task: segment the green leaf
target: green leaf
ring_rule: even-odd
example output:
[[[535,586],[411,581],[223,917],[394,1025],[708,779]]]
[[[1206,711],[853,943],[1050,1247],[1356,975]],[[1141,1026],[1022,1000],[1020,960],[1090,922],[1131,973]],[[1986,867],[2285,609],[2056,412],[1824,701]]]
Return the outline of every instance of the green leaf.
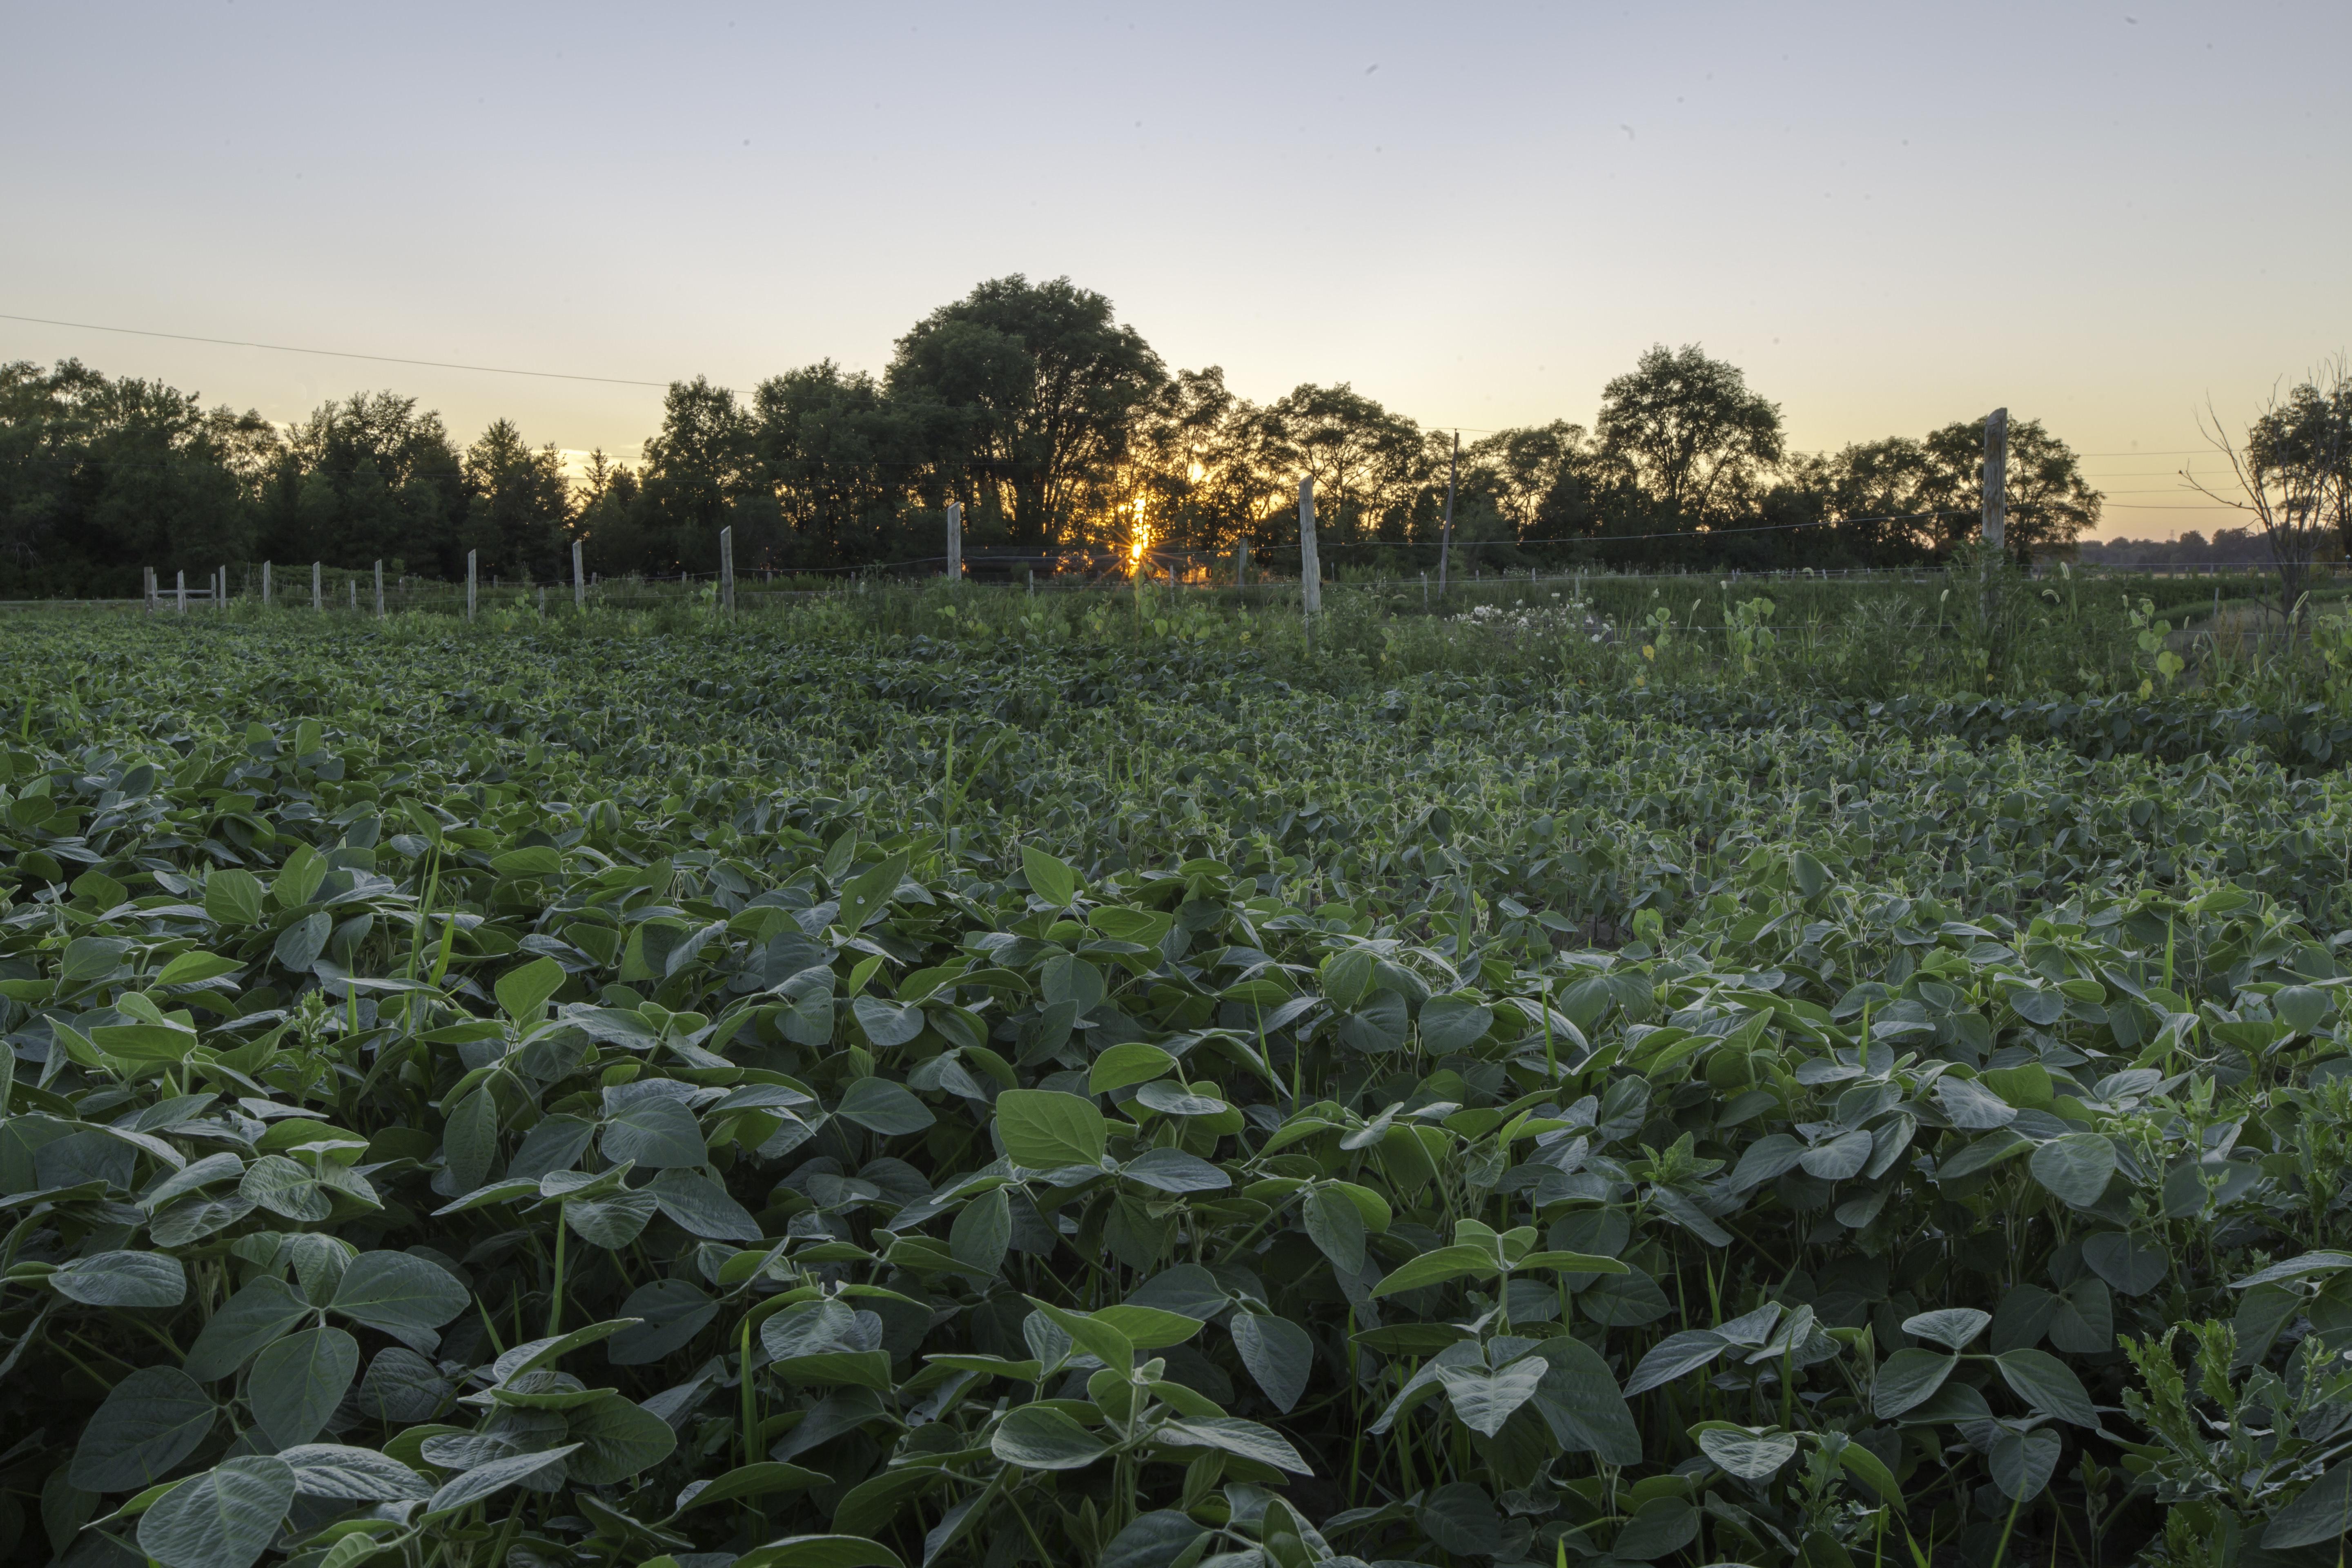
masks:
[[[1891,1418],[1921,1405],[1940,1388],[1959,1363],[1958,1354],[1940,1354],[1913,1346],[1895,1351],[1879,1368],[1872,1388],[1872,1408],[1880,1418]]]
[[[656,1212],[659,1202],[650,1187],[612,1191],[598,1196],[569,1199],[562,1206],[563,1222],[591,1244],[614,1251],[634,1243]]]
[[[1090,1070],[1087,1086],[1090,1094],[1102,1095],[1156,1079],[1176,1069],[1178,1063],[1175,1058],[1160,1047],[1139,1041],[1130,1041],[1113,1046],[1097,1059]]]
[[[676,1448],[676,1435],[667,1422],[616,1393],[564,1412],[568,1436],[579,1447],[566,1462],[566,1479],[584,1485],[609,1485],[639,1474],[664,1460]]]
[[[1912,1337],[1932,1341],[1954,1352],[1962,1352],[1992,1321],[1991,1315],[1977,1309],[1959,1308],[1940,1310],[1914,1315],[1902,1322],[1903,1331]]]
[[[1988,1453],[1989,1468],[1995,1485],[2003,1495],[2020,1502],[2030,1501],[2043,1490],[2055,1470],[2063,1446],[2058,1434],[2044,1427],[2022,1433],[2002,1428],[1994,1438]]]
[[[665,1215],[685,1230],[697,1237],[719,1240],[755,1241],[761,1238],[761,1229],[749,1212],[722,1187],[704,1175],[683,1169],[659,1171],[646,1189]]]
[[[528,1027],[543,1020],[547,1003],[563,985],[566,975],[562,964],[552,958],[543,956],[508,972],[496,982],[495,995],[502,1010],[516,1025]]]
[[[280,1339],[268,1346],[255,1358],[246,1388],[255,1419],[277,1447],[283,1448],[307,1443],[323,1427],[356,1376],[360,1353],[357,1340],[340,1328],[315,1328]]]
[[[1494,1009],[1470,997],[1448,995],[1432,997],[1421,1009],[1419,1023],[1423,1045],[1430,1050],[1442,1054],[1465,1050],[1483,1037],[1493,1025]]]
[[[1500,1265],[1488,1248],[1472,1245],[1453,1245],[1437,1248],[1412,1259],[1382,1279],[1370,1291],[1376,1297],[1435,1285],[1464,1278],[1491,1278],[1500,1272]]]
[[[767,1543],[736,1558],[730,1568],[904,1568],[900,1558],[888,1548],[866,1538],[848,1535],[805,1535],[785,1538]]]
[[[443,1268],[413,1256],[380,1250],[362,1253],[349,1264],[329,1304],[330,1309],[362,1324],[383,1331],[427,1352],[437,1345],[436,1329],[467,1307],[469,1298],[464,1286]]]
[[[1024,845],[1021,853],[1024,874],[1032,890],[1055,910],[1066,909],[1076,897],[1078,882],[1075,870],[1066,862],[1033,846]]]
[[[194,1451],[210,1432],[218,1412],[197,1381],[177,1368],[152,1366],[131,1372],[115,1385],[84,1426],[68,1471],[73,1485],[92,1493],[129,1491],[154,1484]]]
[[[261,882],[250,872],[236,867],[214,870],[205,879],[203,895],[204,908],[209,919],[225,927],[242,928],[257,924],[262,920],[264,891]]]
[[[2341,1463],[2325,1472],[2273,1515],[2260,1541],[2264,1549],[2274,1551],[2328,1544],[2352,1531],[2352,1463]]]
[[[803,1490],[832,1485],[831,1476],[788,1463],[767,1461],[739,1467],[710,1481],[691,1483],[682,1493],[675,1513],[680,1514],[709,1504],[793,1490]]]
[[[1482,1436],[1494,1437],[1512,1414],[1534,1396],[1549,1366],[1540,1358],[1527,1357],[1496,1372],[1477,1367],[1441,1366],[1436,1370],[1455,1417]]]
[[[1301,1215],[1307,1235],[1342,1278],[1352,1280],[1365,1266],[1367,1228],[1360,1208],[1350,1196],[1321,1184],[1308,1188],[1301,1198]]]
[[[175,956],[155,975],[155,984],[165,986],[195,984],[232,973],[242,966],[236,962],[201,949],[186,951]]]
[[[354,1502],[425,1500],[434,1489],[425,1476],[399,1460],[371,1449],[329,1443],[299,1445],[281,1449],[277,1457],[294,1469],[298,1491],[305,1496]]]
[[[905,1086],[877,1076],[856,1079],[845,1092],[834,1114],[885,1136],[903,1136],[924,1131],[936,1123],[936,1116]]]
[[[1625,1385],[1624,1392],[1630,1397],[1660,1386],[1716,1360],[1727,1345],[1722,1336],[1709,1330],[1688,1330],[1668,1335],[1644,1355]]]
[[[124,1062],[177,1062],[184,1060],[198,1042],[194,1030],[170,1025],[140,1023],[128,1025],[93,1026],[89,1033],[93,1043],[110,1058]]]
[[[248,1456],[225,1460],[211,1470],[173,1489],[141,1516],[136,1534],[141,1550],[168,1568],[248,1568],[267,1548],[294,1500],[297,1483],[292,1467],[274,1457]]]
[[[1754,1482],[1768,1480],[1798,1454],[1799,1441],[1795,1436],[1782,1433],[1752,1434],[1717,1427],[1700,1432],[1697,1439],[1700,1448],[1715,1465],[1739,1479]]]
[[[464,1470],[436,1490],[426,1505],[426,1516],[446,1514],[483,1500],[525,1479],[543,1481],[551,1471],[559,1477],[577,1444],[569,1444],[546,1450],[506,1456]]]
[[[264,1154],[247,1169],[238,1189],[240,1196],[286,1218],[310,1224],[328,1218],[332,1212],[332,1203],[311,1170],[283,1154]]]
[[[699,1168],[708,1162],[708,1149],[693,1110],[681,1100],[665,1093],[625,1094],[623,1090],[657,1087],[661,1079],[651,1085],[628,1084],[604,1089],[605,1117],[600,1133],[600,1145],[606,1159],[615,1163],[631,1162],[646,1169]]]
[[[620,1316],[642,1319],[641,1323],[614,1334],[607,1348],[607,1359],[616,1365],[640,1365],[660,1361],[688,1342],[717,1316],[718,1305],[698,1287],[686,1280],[660,1279],[637,1288],[620,1306]]]
[[[2035,1148],[2030,1161],[2030,1172],[2039,1184],[2070,1205],[2084,1209],[2096,1204],[2104,1194],[2116,1166],[2115,1145],[2103,1134],[2084,1131],[2065,1135]]]
[[[841,891],[837,921],[843,929],[855,932],[883,913],[906,876],[910,858],[903,851],[892,855],[851,880]]]
[[[1008,1193],[1001,1186],[978,1195],[959,1211],[950,1231],[949,1248],[951,1255],[982,1279],[993,1279],[1009,1250],[1012,1228]]]
[[[309,972],[323,952],[333,927],[332,916],[321,910],[295,921],[281,931],[273,946],[272,956],[281,967],[298,975]]]
[[[47,1283],[62,1296],[86,1305],[112,1308],[162,1308],[176,1305],[186,1297],[185,1271],[178,1258],[155,1252],[111,1251],[68,1260],[47,1277]]]
[[[1307,1330],[1287,1319],[1237,1310],[1229,1321],[1229,1329],[1242,1363],[1271,1403],[1286,1415],[1296,1406],[1309,1383],[1314,1359],[1314,1343]]]
[[[1197,1416],[1165,1422],[1155,1435],[1160,1443],[1175,1446],[1209,1447],[1298,1475],[1312,1475],[1312,1471],[1289,1443],[1273,1430],[1258,1423],[1235,1417]]]
[[[2033,1349],[2016,1349],[2000,1352],[1995,1359],[2004,1380],[2014,1393],[2042,1415],[2075,1425],[2096,1429],[2101,1426],[2090,1398],[2074,1372],[2050,1353]]]
[[[190,1376],[207,1383],[231,1374],[259,1351],[314,1310],[286,1281],[265,1275],[246,1285],[207,1321],[187,1352],[184,1368]]]
[[[1079,1349],[1097,1358],[1108,1367],[1123,1370],[1133,1366],[1135,1348],[1123,1333],[1090,1314],[1066,1310],[1027,1297],[1035,1311],[1070,1338]]]
[[[1108,1445],[1059,1409],[1035,1405],[1020,1406],[1005,1415],[991,1436],[991,1451],[1002,1461],[1033,1470],[1061,1470],[1084,1468],[1108,1451]]]
[[[1189,1341],[1202,1326],[1202,1321],[1192,1316],[1149,1306],[1122,1303],[1100,1309],[1090,1314],[1094,1321],[1117,1331],[1139,1352],[1160,1349]]]
[[[1041,1171],[1077,1164],[1099,1165],[1108,1148],[1108,1121],[1091,1102],[1076,1095],[1049,1090],[1007,1089],[999,1095],[995,1103],[997,1127],[1008,1157],[1018,1166]]]

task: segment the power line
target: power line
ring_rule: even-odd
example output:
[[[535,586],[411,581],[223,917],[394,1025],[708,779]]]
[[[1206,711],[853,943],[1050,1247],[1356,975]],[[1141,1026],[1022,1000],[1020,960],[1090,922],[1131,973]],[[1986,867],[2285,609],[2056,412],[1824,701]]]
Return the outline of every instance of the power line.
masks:
[[[433,368],[666,389],[673,383],[431,361],[369,353],[242,341],[47,319],[0,312],[0,320],[208,344],[342,358]]]

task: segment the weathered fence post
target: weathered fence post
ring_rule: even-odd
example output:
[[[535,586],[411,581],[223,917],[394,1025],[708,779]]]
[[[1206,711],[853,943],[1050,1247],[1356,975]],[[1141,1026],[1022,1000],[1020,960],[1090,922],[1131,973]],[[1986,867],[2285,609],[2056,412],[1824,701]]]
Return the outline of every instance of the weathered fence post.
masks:
[[[1249,542],[1246,534],[1239,539],[1236,551],[1236,589],[1245,589],[1247,585],[1247,577],[1249,563]]]
[[[1302,560],[1301,577],[1303,613],[1310,620],[1320,609],[1320,584],[1312,478],[1307,476],[1299,481],[1299,522]]]
[[[373,594],[375,616],[380,620],[384,618],[385,612],[383,561],[379,559],[373,563]]]
[[[215,568],[215,605],[216,610],[225,610],[227,597],[227,568],[223,565]]]
[[[264,606],[267,607],[272,604],[272,587],[271,563],[266,560],[262,564],[261,596]]]
[[[152,616],[155,611],[156,591],[156,577],[152,566],[142,566],[142,592],[145,613]]]
[[[184,616],[186,612],[186,588],[184,569],[175,570],[176,613]]]
[[[1998,551],[2004,547],[2005,520],[2005,487],[2007,413],[2005,407],[1994,410],[1986,422],[1982,501],[1982,542]]]
[[[735,606],[735,580],[732,547],[732,531],[730,526],[722,529],[719,535],[719,571],[720,605],[725,614],[732,616]]]
[[[1441,542],[1441,552],[1439,571],[1439,595],[1442,600],[1447,593],[1451,544],[1459,451],[1459,431],[1454,434]]]
[[[312,606],[315,611],[323,611],[322,563],[314,561],[312,577]]]
[[[356,589],[356,578],[347,579],[348,601],[350,610],[355,614],[359,609]]]
[[[960,502],[949,502],[945,511],[946,559],[945,575],[951,585],[960,583],[961,575],[962,508]]]
[[[467,556],[466,606],[466,618],[469,624],[475,619],[477,605],[478,577],[478,551],[469,550]]]
[[[584,608],[584,584],[583,571],[583,546],[576,541],[572,543],[572,587],[575,611]]]

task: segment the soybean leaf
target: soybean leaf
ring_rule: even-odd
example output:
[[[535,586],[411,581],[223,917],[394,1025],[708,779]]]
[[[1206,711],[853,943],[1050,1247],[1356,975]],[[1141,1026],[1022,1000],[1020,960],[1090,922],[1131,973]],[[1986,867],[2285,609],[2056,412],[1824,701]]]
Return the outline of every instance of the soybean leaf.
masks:
[[[1879,1368],[1872,1387],[1872,1409],[1880,1418],[1891,1418],[1921,1405],[1941,1388],[1959,1362],[1957,1354],[1940,1354],[1913,1346],[1896,1350]]]
[[[496,982],[495,997],[509,1018],[520,1026],[528,1027],[542,1020],[548,1001],[562,987],[566,977],[562,964],[552,958],[543,956],[508,972]]]
[[[2100,1201],[2116,1169],[2116,1151],[2111,1142],[2100,1133],[2077,1131],[2036,1147],[2028,1166],[2038,1184],[2072,1206],[2085,1209]]]
[[[136,1534],[141,1550],[168,1568],[247,1568],[268,1546],[296,1497],[296,1476],[291,1467],[276,1457],[247,1456],[225,1460],[209,1471],[172,1490],[140,1518]]]
[[[346,1268],[329,1304],[331,1310],[364,1325],[379,1330],[424,1352],[437,1346],[436,1330],[467,1307],[469,1298],[466,1288],[444,1268],[412,1255],[378,1250],[362,1253]]]
[[[856,1079],[844,1094],[835,1110],[835,1115],[886,1136],[902,1136],[922,1131],[934,1124],[937,1119],[929,1108],[904,1086],[883,1078],[870,1077]]]
[[[68,1471],[74,1486],[89,1492],[128,1491],[145,1487],[163,1478],[204,1441],[217,1417],[217,1408],[194,1379],[177,1368],[152,1366],[133,1371],[115,1384],[84,1427]]]
[[[61,1295],[82,1304],[110,1308],[162,1308],[178,1304],[185,1296],[187,1279],[179,1258],[162,1253],[117,1250],[70,1259],[47,1276],[47,1284]]]
[[[277,1341],[256,1355],[246,1388],[255,1418],[275,1445],[281,1448],[307,1443],[321,1429],[348,1390],[359,1369],[359,1345],[352,1334],[335,1327],[314,1328]]]
[[[1313,1364],[1314,1346],[1307,1331],[1289,1320],[1266,1314],[1236,1311],[1227,1323],[1243,1364],[1276,1408],[1286,1415],[1295,1407],[1308,1384]]]
[[[2005,1351],[1995,1358],[2003,1379],[2019,1396],[2042,1414],[2072,1424],[2095,1429],[2100,1426],[2096,1412],[2075,1373],[2057,1358],[2044,1352],[2029,1348]]]
[[[273,1277],[264,1276],[246,1285],[209,1319],[190,1347],[184,1363],[188,1374],[201,1381],[213,1381],[235,1372],[258,1350],[277,1339],[314,1310],[289,1284]]]
[[[423,1474],[388,1456],[367,1448],[329,1443],[299,1445],[281,1449],[277,1457],[293,1468],[297,1489],[302,1495],[347,1501],[424,1500],[433,1489]]]
[[[527,1479],[538,1482],[564,1472],[562,1468],[579,1445],[568,1444],[544,1450],[510,1455],[467,1468],[439,1488],[426,1504],[427,1516],[446,1514],[478,1501]]]
[[[1794,1435],[1777,1433],[1758,1435],[1716,1427],[1699,1433],[1698,1445],[1708,1458],[1725,1471],[1745,1481],[1762,1481],[1769,1479],[1796,1456],[1800,1443]]]
[[[1044,1405],[1023,1405],[1006,1414],[991,1436],[991,1451],[1003,1462],[1039,1471],[1084,1468],[1108,1451],[1107,1444],[1060,1410]]]
[[[1108,1122],[1093,1103],[1077,1096],[1051,1090],[1007,1089],[995,1100],[996,1124],[1008,1156],[1017,1165],[1033,1170],[1048,1170],[1074,1164],[1099,1164],[1108,1148]]]
[[[1066,862],[1033,846],[1024,845],[1022,849],[1023,870],[1032,890],[1055,910],[1065,909],[1074,900],[1077,886],[1076,873]]]

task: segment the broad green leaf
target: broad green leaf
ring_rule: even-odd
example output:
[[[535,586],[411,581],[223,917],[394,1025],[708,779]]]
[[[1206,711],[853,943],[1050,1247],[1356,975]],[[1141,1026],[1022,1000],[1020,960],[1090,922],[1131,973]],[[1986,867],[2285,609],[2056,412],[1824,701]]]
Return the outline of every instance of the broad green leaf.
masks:
[[[1307,1388],[1314,1363],[1314,1343],[1307,1330],[1285,1318],[1238,1310],[1229,1319],[1229,1327],[1241,1362],[1274,1406],[1288,1415]]]
[[[68,1260],[47,1277],[47,1283],[62,1296],[86,1305],[111,1308],[162,1308],[176,1305],[186,1297],[185,1271],[178,1258],[155,1252],[111,1251]]]
[[[585,1485],[605,1485],[640,1474],[664,1460],[677,1447],[676,1435],[667,1422],[616,1393],[565,1412],[566,1434],[578,1447],[566,1462],[566,1479]]]
[[[862,1537],[847,1535],[803,1535],[776,1540],[737,1557],[730,1568],[904,1568],[900,1558],[887,1547]]]
[[[711,1504],[794,1490],[803,1490],[833,1484],[830,1476],[788,1463],[763,1461],[731,1469],[712,1480],[693,1482],[682,1492],[675,1512],[679,1514]]]
[[[1048,1090],[1008,1089],[999,1095],[995,1103],[997,1127],[1008,1157],[1017,1165],[1033,1170],[1048,1170],[1074,1164],[1099,1165],[1108,1147],[1108,1121],[1090,1101],[1075,1095]]]
[[[200,949],[182,952],[172,959],[155,976],[155,984],[166,986],[194,984],[233,973],[242,966],[237,962]]]
[[[1161,1444],[1213,1448],[1301,1476],[1313,1473],[1288,1441],[1262,1424],[1235,1417],[1201,1416],[1169,1421],[1160,1426],[1155,1436]]]
[[[206,1383],[231,1374],[260,1350],[311,1314],[313,1309],[287,1282],[266,1275],[246,1285],[206,1321],[188,1351],[184,1365],[189,1375]]]
[[[579,1445],[568,1444],[541,1451],[516,1454],[490,1460],[464,1470],[439,1488],[426,1504],[426,1516],[444,1515],[478,1502],[523,1480],[543,1481],[551,1474],[559,1476]]]
[[[615,1163],[629,1162],[646,1169],[699,1168],[708,1161],[708,1150],[695,1113],[682,1100],[665,1094],[626,1094],[622,1091],[656,1087],[633,1084],[604,1089],[605,1114],[599,1142],[605,1158]]]
[[[1646,1352],[1625,1384],[1624,1392],[1629,1397],[1650,1391],[1715,1361],[1724,1352],[1727,1342],[1720,1335],[1709,1330],[1689,1330],[1671,1333]]]
[[[2016,1349],[2001,1352],[1995,1358],[2002,1377],[2013,1392],[2041,1414],[2078,1426],[2097,1429],[2100,1424],[2092,1402],[2074,1372],[2054,1356],[2035,1349]]]
[[[1059,1409],[1040,1405],[1023,1405],[1006,1414],[992,1435],[990,1447],[997,1458],[1008,1464],[1036,1470],[1083,1469],[1108,1451],[1108,1445]]]
[[[983,1279],[994,1279],[1009,1249],[1012,1227],[1008,1194],[1001,1186],[978,1195],[959,1211],[950,1227],[948,1248],[957,1260]]]
[[[438,1340],[434,1331],[466,1308],[469,1299],[464,1287],[441,1267],[409,1255],[379,1250],[362,1253],[348,1266],[329,1305],[331,1310],[366,1326],[378,1329],[421,1350],[430,1350]]]
[[[1991,1315],[1979,1310],[1961,1308],[1939,1310],[1915,1315],[1904,1321],[1902,1327],[1905,1333],[1938,1343],[1954,1352],[1963,1352],[1992,1321]]]
[[[547,1003],[563,984],[566,977],[563,967],[552,958],[543,956],[505,973],[495,985],[496,998],[508,1017],[520,1026],[534,1026],[543,1018]]]
[[[277,1457],[293,1468],[298,1491],[306,1496],[353,1502],[423,1500],[431,1494],[432,1485],[420,1472],[385,1455],[364,1447],[324,1443],[299,1445],[280,1450]]]
[[[706,1176],[685,1170],[672,1169],[658,1172],[646,1189],[665,1215],[685,1230],[697,1237],[719,1240],[753,1241],[760,1239],[761,1229],[748,1211],[722,1187]]]
[[[1066,862],[1033,846],[1024,845],[1021,855],[1024,873],[1032,890],[1050,906],[1057,910],[1067,908],[1076,896],[1078,881],[1076,872]]]
[[[1543,1360],[1530,1356],[1495,1372],[1475,1367],[1440,1367],[1437,1373],[1455,1417],[1482,1436],[1495,1437],[1512,1413],[1533,1397],[1549,1367]]]
[[[849,881],[841,890],[838,921],[844,930],[855,932],[881,915],[903,881],[909,863],[908,853],[903,851],[891,855]]]
[[[264,885],[250,872],[235,867],[213,870],[205,880],[203,902],[206,913],[217,925],[241,929],[260,923],[263,915]]]
[[[1096,1060],[1089,1073],[1087,1087],[1090,1094],[1102,1095],[1159,1079],[1178,1068],[1177,1059],[1160,1047],[1138,1041],[1130,1041],[1113,1046]]]
[[[1697,1441],[1703,1452],[1720,1468],[1743,1480],[1761,1482],[1777,1474],[1798,1453],[1799,1440],[1795,1436],[1782,1433],[1753,1434],[1717,1427],[1700,1432]]]
[[[2266,1550],[2276,1551],[2332,1544],[2352,1530],[2352,1463],[2340,1463],[2323,1473],[2272,1515],[2260,1539]]]
[[[265,1551],[296,1497],[296,1479],[292,1467],[274,1457],[250,1456],[228,1459],[171,1492],[141,1516],[136,1533],[140,1549],[167,1568],[247,1568]]]
[[[2028,1165],[2036,1182],[2064,1202],[2077,1208],[2088,1208],[2101,1199],[2116,1169],[2116,1150],[2111,1141],[2096,1132],[2070,1133],[2035,1148]]]
[[[932,1127],[937,1119],[927,1106],[904,1086],[877,1076],[856,1079],[845,1092],[834,1114],[885,1136],[907,1136]]]
[[[357,1374],[360,1352],[357,1340],[340,1328],[313,1328],[276,1341],[255,1356],[246,1386],[255,1420],[280,1448],[309,1443],[327,1422]]]
[[[1993,1439],[1988,1457],[1992,1480],[2003,1495],[2019,1501],[2030,1501],[2045,1489],[2061,1458],[2063,1444],[2058,1434],[2044,1427],[2022,1433],[2002,1428]]]
[[[1908,1346],[1894,1352],[1879,1368],[1872,1388],[1872,1409],[1881,1418],[1892,1418],[1922,1404],[1940,1388],[1958,1363],[1958,1357]]]
[[[1320,1184],[1308,1188],[1300,1198],[1300,1214],[1308,1237],[1344,1279],[1353,1279],[1365,1266],[1367,1228],[1358,1205],[1348,1194]]]
[[[1377,1282],[1370,1293],[1377,1297],[1435,1285],[1464,1278],[1489,1279],[1500,1272],[1500,1265],[1488,1248],[1472,1245],[1444,1246],[1412,1259]]]
[[[218,1409],[194,1378],[175,1367],[152,1366],[129,1373],[110,1391],[81,1431],[68,1470],[72,1484],[89,1492],[132,1491],[160,1480],[197,1448],[214,1426]]]

